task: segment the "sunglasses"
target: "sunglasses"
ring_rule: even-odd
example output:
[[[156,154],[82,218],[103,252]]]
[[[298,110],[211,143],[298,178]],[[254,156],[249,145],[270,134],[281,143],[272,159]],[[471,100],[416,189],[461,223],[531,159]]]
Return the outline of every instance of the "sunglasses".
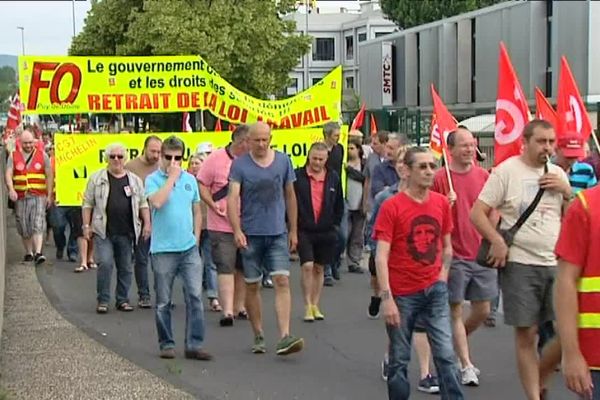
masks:
[[[170,161],[174,159],[176,161],[181,161],[183,157],[184,156],[178,155],[165,155],[163,156],[166,160]]]
[[[435,170],[437,167],[438,166],[434,163],[419,163],[418,165],[417,163],[417,168],[421,170],[425,170],[428,168]]]
[[[118,154],[111,154],[110,156],[109,154],[109,159],[113,160],[116,159],[120,159],[118,160],[124,159],[124,155],[120,154],[116,155]]]

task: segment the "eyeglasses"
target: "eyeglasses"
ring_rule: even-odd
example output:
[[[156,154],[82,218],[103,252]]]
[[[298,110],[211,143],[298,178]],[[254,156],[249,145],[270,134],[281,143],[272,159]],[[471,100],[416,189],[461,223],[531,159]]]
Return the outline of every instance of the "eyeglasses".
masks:
[[[165,155],[163,156],[166,160],[170,161],[174,159],[176,161],[181,161],[183,157],[184,156],[178,155]]]
[[[112,154],[110,155],[109,156],[109,157],[111,160],[118,159],[120,160],[124,158],[124,155],[120,154]]]
[[[428,168],[435,170],[437,167],[438,166],[434,163],[419,163],[417,166],[417,168],[421,170],[425,170]]]

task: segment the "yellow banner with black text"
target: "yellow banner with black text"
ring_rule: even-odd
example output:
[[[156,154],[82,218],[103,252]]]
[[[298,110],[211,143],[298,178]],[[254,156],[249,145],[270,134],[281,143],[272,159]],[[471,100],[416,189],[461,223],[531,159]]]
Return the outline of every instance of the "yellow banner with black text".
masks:
[[[239,90],[225,80],[200,56],[105,57],[19,56],[20,95],[25,114],[133,113],[152,113],[208,110],[218,118],[235,124],[265,121],[275,128],[286,129],[320,126],[329,121],[339,122],[341,115],[342,67],[337,67],[312,87],[292,97],[281,100],[264,100],[253,97]]]
[[[56,195],[59,205],[68,206],[74,206],[81,205],[88,176],[107,166],[104,156],[105,147],[113,143],[122,143],[127,150],[128,159],[132,159],[142,154],[144,140],[150,134],[55,134]],[[273,131],[271,146],[275,149],[283,152],[289,155],[295,168],[305,164],[309,149],[312,143],[323,140],[323,134],[321,129],[314,129],[277,130]],[[174,134],[182,139],[186,145],[183,167],[187,168],[189,159],[199,144],[207,142],[211,143],[214,149],[223,147],[230,142],[230,132],[203,132],[201,133],[164,133],[156,134],[159,138],[164,139]],[[343,125],[340,140],[340,144],[346,148],[348,127]]]

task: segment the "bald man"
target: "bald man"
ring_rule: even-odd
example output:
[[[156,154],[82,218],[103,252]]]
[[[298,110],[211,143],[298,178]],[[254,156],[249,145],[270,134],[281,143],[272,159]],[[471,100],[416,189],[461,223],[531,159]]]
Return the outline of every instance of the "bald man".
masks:
[[[497,296],[497,270],[483,267],[475,261],[481,238],[474,225],[470,222],[469,215],[472,208],[488,178],[488,172],[473,163],[476,153],[476,142],[471,132],[466,128],[461,126],[449,134],[447,141],[451,159],[449,163],[450,173],[454,190],[450,189],[446,172],[443,167],[435,174],[433,190],[446,195],[452,204],[453,230],[451,235],[453,251],[453,256],[448,279],[448,287],[455,348],[461,364],[461,384],[471,386],[479,386],[479,371],[473,364],[470,357],[467,337],[475,331],[485,320],[489,314],[491,301]],[[464,323],[462,313],[464,300],[471,301],[470,314]]]
[[[20,148],[12,152],[8,159],[5,177],[10,199],[15,203],[16,222],[17,230],[22,239],[25,250],[24,262],[30,262],[34,261],[36,266],[44,263],[46,259],[42,253],[43,237],[46,230],[46,209],[54,200],[48,197],[48,193],[53,193],[53,175],[49,157],[42,151],[35,147],[34,134],[26,128],[21,135]]]
[[[300,351],[303,347],[303,339],[290,335],[291,300],[289,282],[289,251],[294,250],[297,244],[297,203],[293,184],[296,178],[290,159],[286,154],[271,149],[271,129],[266,123],[258,122],[250,127],[247,141],[250,152],[235,159],[232,164],[229,177],[229,191],[227,201],[227,214],[232,227],[236,244],[241,252],[246,289],[246,305],[254,335],[253,353],[258,354],[267,352],[262,325],[262,310],[259,284],[266,269],[272,277],[275,290],[275,306],[280,336],[276,349],[276,355],[285,355]],[[241,219],[238,212],[241,205]]]

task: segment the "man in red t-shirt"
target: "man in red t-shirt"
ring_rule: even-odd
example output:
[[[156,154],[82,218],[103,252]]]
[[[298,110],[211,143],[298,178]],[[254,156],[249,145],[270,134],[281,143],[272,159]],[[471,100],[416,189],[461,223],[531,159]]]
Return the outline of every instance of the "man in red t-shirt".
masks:
[[[600,247],[596,244],[600,243],[600,229],[591,227],[600,225],[600,186],[579,193],[577,198],[570,206],[563,220],[555,251],[558,261],[558,270],[555,287],[554,304],[559,335],[561,341],[563,373],[568,388],[586,399],[600,399],[600,300],[600,262]]]
[[[450,190],[447,174],[444,168],[437,171],[434,178],[433,191],[446,195],[452,204],[452,213],[454,228],[452,235],[453,258],[448,277],[448,287],[454,338],[455,348],[461,364],[461,384],[471,386],[479,386],[479,371],[471,362],[467,337],[485,321],[490,312],[491,300],[495,299],[498,293],[497,270],[480,266],[475,260],[481,240],[481,236],[469,219],[471,209],[478,197],[489,175],[484,169],[474,164],[474,159],[476,152],[475,140],[472,134],[467,128],[461,126],[447,136],[447,141],[451,159],[448,165],[454,191]],[[466,299],[471,302],[471,311],[469,316],[463,323],[463,304]]]
[[[432,154],[424,148],[415,147],[408,150],[404,158],[407,180],[406,189],[384,202],[376,220],[373,237],[377,242],[376,263],[377,275],[390,344],[388,379],[389,399],[409,399],[410,387],[407,377],[407,369],[411,353],[411,340],[415,323],[418,319],[424,323],[438,370],[442,399],[460,400],[464,398],[461,390],[452,342],[452,336],[448,303],[447,274],[452,258],[452,247],[451,243],[452,219],[449,202],[444,196],[429,190],[432,185],[436,166]]]

